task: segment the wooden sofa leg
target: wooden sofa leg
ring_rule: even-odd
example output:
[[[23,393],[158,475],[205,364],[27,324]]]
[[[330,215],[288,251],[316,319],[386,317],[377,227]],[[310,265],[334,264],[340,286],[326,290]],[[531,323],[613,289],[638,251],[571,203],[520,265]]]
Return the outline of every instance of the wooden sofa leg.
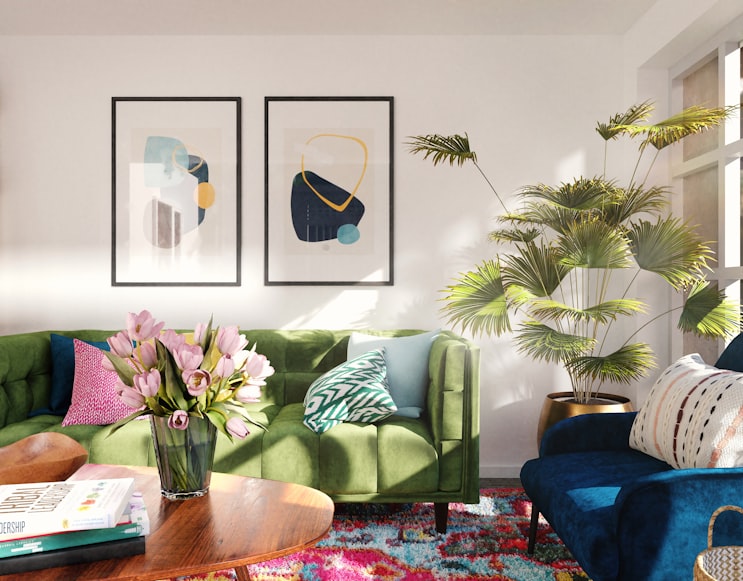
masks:
[[[532,509],[530,526],[528,540],[528,545],[527,552],[529,555],[533,555],[535,547],[539,516],[540,513],[532,502]]]
[[[448,503],[434,503],[435,517],[435,526],[438,533],[444,534],[447,532],[448,510]]]

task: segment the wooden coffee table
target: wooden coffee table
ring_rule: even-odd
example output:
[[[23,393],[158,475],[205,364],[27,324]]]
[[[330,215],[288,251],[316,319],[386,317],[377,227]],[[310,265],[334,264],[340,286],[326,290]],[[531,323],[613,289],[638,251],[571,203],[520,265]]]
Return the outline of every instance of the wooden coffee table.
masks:
[[[145,554],[72,566],[54,568],[0,577],[2,579],[45,581],[74,579],[79,580],[127,580],[150,581],[210,572],[226,568],[234,568],[240,581],[249,580],[247,565],[287,555],[312,546],[324,537],[331,527],[334,509],[332,500],[322,492],[301,485],[216,473],[212,474],[209,493],[203,497],[179,501],[165,500],[160,493],[159,477],[156,468],[85,464],[70,479],[116,478],[135,477],[136,488],[143,493],[151,525],[151,534],[147,537]]]

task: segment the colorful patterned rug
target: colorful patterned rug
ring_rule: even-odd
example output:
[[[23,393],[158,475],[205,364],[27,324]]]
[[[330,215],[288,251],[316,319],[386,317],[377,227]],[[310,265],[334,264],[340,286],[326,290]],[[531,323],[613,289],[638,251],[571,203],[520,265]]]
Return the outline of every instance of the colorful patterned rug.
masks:
[[[424,503],[391,507],[384,505],[345,505],[337,508],[331,533],[315,547],[293,555],[248,567],[252,581],[397,581],[458,581],[588,581],[587,577],[545,521],[541,519],[534,556],[526,553],[531,504],[521,488],[482,488],[479,504],[450,504],[448,531],[444,536],[435,532],[433,505]],[[234,571],[228,570],[200,576],[178,578],[178,581],[232,581],[236,579]]]

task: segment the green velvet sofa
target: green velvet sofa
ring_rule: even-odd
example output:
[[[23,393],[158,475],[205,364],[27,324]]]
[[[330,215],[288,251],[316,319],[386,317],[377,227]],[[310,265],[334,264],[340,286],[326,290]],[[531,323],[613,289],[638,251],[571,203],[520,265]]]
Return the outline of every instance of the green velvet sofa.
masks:
[[[260,403],[249,404],[251,414],[268,426],[268,430],[253,429],[246,439],[232,442],[219,433],[214,471],[299,483],[322,490],[339,503],[371,502],[388,503],[434,502],[437,530],[445,533],[449,502],[479,502],[479,347],[450,331],[442,331],[431,344],[428,366],[429,380],[425,409],[419,419],[394,415],[374,424],[342,423],[319,435],[302,424],[305,392],[313,380],[346,360],[350,330],[242,330],[269,360],[277,372],[269,378]],[[53,366],[50,336],[55,334],[91,342],[105,341],[114,331],[85,330],[77,331],[49,331],[0,336],[0,447],[42,431],[61,432],[75,439],[89,451],[89,463],[155,466],[149,422],[136,419],[111,435],[109,426],[79,425],[62,426],[63,416],[49,413]],[[385,337],[411,336],[419,332],[408,330],[364,332]]]

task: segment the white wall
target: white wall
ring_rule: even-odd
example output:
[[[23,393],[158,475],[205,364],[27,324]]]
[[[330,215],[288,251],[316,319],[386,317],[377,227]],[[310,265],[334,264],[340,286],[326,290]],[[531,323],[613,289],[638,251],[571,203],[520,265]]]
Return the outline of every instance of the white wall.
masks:
[[[405,137],[416,134],[468,132],[479,161],[501,193],[507,196],[525,183],[553,183],[580,174],[592,175],[600,169],[601,145],[593,126],[626,106],[622,42],[616,37],[569,36],[499,37],[366,36],[300,37],[126,37],[0,36],[0,333],[46,329],[119,328],[126,312],[147,308],[170,326],[188,327],[212,314],[218,324],[238,323],[244,328],[432,328],[445,325],[439,314],[441,290],[456,274],[490,255],[486,235],[499,208],[474,168],[435,167],[406,153]],[[263,287],[263,97],[268,96],[391,95],[395,97],[395,286],[373,288]],[[241,96],[243,100],[242,287],[232,288],[110,287],[111,171],[110,162],[111,96]],[[515,476],[522,462],[536,453],[535,426],[544,394],[568,386],[560,372],[518,356],[507,339],[477,339],[482,348],[482,407],[481,472],[483,476]]]

